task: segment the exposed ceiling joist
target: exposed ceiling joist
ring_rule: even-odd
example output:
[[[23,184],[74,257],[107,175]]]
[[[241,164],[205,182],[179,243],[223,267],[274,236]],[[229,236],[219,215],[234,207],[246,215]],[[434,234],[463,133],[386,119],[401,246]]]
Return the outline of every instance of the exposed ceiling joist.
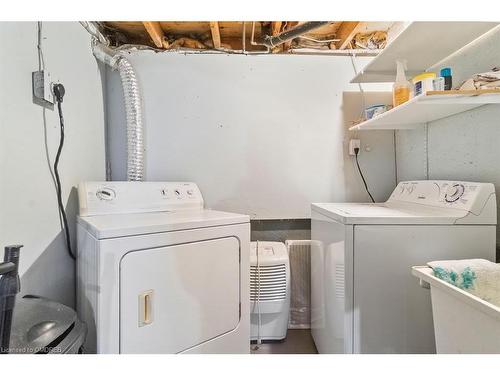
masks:
[[[278,35],[280,33],[282,24],[284,22],[280,21],[273,21],[271,24],[271,30],[272,36]]]
[[[278,35],[281,31],[281,30],[283,23],[282,21],[273,21],[271,24],[271,32],[272,36]],[[280,52],[283,50],[283,46],[277,46],[279,47],[275,47],[272,51],[274,53]]]
[[[336,37],[339,41],[335,44],[337,49],[344,49],[347,47],[358,31],[362,23],[358,21],[344,21],[340,26],[337,32]]]
[[[221,47],[221,39],[219,25],[218,21],[211,21],[210,24],[211,33],[212,37],[213,45],[215,49],[220,49]]]
[[[105,34],[113,46],[128,44],[142,45],[162,49],[208,50],[233,51],[240,53],[243,49],[247,51],[266,52],[260,44],[272,38],[273,44],[277,37],[284,32],[289,32],[299,25],[308,23],[308,21],[255,21],[255,39],[256,45],[250,43],[250,29],[246,28],[246,33],[244,37],[243,28],[244,22],[240,21],[118,21],[106,21],[101,23]],[[359,33],[366,34],[371,44],[365,43],[367,47],[362,44],[356,44],[357,48],[365,50],[374,50],[386,40],[372,38],[370,33],[386,32],[393,22],[329,21],[327,24],[306,32],[302,35],[291,39],[270,49],[271,53],[311,53],[315,51],[339,50],[349,48]],[[341,39],[337,43],[334,39]]]
[[[169,43],[165,40],[165,36],[160,24],[160,22],[154,21],[144,21],[142,22],[145,28],[152,40],[156,47],[161,48],[167,48]]]

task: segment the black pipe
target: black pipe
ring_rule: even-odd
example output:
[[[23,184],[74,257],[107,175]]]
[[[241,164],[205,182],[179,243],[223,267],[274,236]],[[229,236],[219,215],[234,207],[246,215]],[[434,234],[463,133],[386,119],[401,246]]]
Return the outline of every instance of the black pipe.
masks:
[[[4,262],[0,264],[0,341],[0,354],[8,354],[9,350],[10,338],[13,312],[17,293],[20,291],[20,281],[18,272],[20,251],[21,245],[6,246],[4,252]]]
[[[273,48],[285,42],[293,39],[301,35],[328,24],[332,21],[311,21],[298,25],[291,29],[274,36],[266,36],[264,39],[263,44],[271,48]]]

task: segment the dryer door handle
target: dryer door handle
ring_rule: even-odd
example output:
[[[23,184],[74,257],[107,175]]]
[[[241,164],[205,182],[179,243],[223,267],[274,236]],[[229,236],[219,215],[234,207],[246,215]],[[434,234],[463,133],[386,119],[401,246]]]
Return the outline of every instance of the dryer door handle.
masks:
[[[140,327],[151,324],[154,318],[153,309],[154,307],[153,302],[153,298],[154,294],[153,290],[149,290],[139,294],[138,302],[139,318],[138,323]]]

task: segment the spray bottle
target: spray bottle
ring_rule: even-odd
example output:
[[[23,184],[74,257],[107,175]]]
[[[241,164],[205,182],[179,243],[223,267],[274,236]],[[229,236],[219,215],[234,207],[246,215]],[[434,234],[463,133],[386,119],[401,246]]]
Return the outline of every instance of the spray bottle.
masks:
[[[393,86],[393,106],[395,107],[406,102],[410,99],[411,85],[407,80],[405,74],[406,64],[406,60],[396,60],[397,67],[397,71],[396,80]]]

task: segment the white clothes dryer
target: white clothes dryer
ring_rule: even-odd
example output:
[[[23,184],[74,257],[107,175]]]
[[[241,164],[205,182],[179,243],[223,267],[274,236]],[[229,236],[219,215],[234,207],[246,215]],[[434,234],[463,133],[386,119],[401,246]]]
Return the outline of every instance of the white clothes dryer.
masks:
[[[171,182],[86,182],[79,185],[80,214],[77,227],[78,246],[77,259],[77,308],[80,318],[87,323],[89,330],[85,347],[86,351],[96,353],[248,353],[250,336],[249,309],[249,261],[250,227],[249,216],[205,209],[201,193],[195,183]]]

